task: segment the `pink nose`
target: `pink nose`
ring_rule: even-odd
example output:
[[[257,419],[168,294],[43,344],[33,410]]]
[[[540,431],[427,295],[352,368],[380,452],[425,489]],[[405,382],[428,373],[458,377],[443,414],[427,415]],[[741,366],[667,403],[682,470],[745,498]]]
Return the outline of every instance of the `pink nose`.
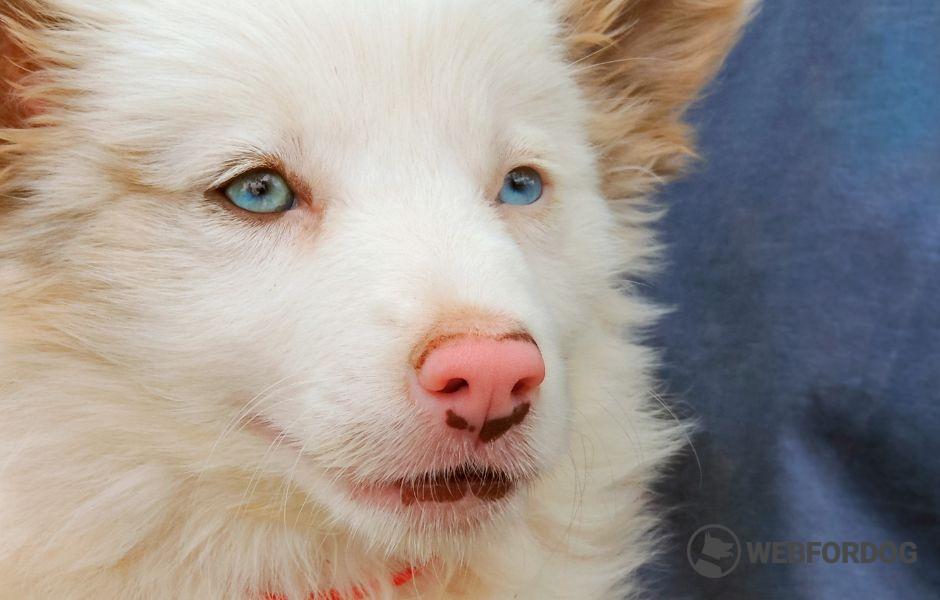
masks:
[[[467,432],[485,442],[493,441],[524,420],[538,395],[537,391],[545,376],[545,367],[540,351],[530,336],[521,334],[492,338],[465,335],[440,339],[430,343],[417,367],[416,385],[412,385],[411,395],[418,404],[435,419],[450,428]]]

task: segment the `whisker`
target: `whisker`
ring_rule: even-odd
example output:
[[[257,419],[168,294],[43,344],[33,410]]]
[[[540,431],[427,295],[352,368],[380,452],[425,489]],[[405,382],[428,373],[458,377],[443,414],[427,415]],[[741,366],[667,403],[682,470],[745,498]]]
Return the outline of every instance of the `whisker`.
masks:
[[[649,390],[650,395],[663,409],[679,427],[682,433],[682,436],[691,450],[696,463],[699,475],[699,490],[704,486],[704,474],[701,460],[689,431],[689,426],[681,421],[675,413],[655,390]]]
[[[656,57],[630,57],[626,58],[617,59],[586,65],[574,71],[575,75],[584,73],[593,69],[616,64],[631,62],[654,62],[667,63],[672,62],[667,59]]]

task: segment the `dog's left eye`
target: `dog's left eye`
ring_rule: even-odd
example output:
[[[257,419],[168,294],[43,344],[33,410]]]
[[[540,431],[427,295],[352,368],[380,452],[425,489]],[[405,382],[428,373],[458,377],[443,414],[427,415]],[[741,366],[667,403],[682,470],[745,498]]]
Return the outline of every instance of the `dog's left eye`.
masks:
[[[241,175],[225,185],[223,189],[226,196],[232,204],[249,212],[267,214],[285,212],[294,207],[295,201],[294,194],[289,185],[282,176],[272,170],[262,169]]]
[[[506,176],[499,194],[499,201],[504,204],[513,205],[529,205],[538,201],[543,193],[543,180],[537,171],[529,167],[519,167],[509,172]]]

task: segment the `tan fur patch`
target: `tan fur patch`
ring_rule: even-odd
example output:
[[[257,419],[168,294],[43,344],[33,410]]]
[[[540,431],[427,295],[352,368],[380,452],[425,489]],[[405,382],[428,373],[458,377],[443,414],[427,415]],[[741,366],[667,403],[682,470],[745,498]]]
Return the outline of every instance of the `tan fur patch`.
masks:
[[[605,194],[612,199],[636,198],[649,192],[657,183],[679,171],[687,157],[693,154],[690,129],[682,122],[683,113],[717,71],[750,15],[754,0],[571,0],[568,5],[569,51],[580,79],[595,107],[591,129],[593,141],[600,148]]]
[[[15,100],[13,89],[18,81],[27,71],[23,64],[26,59],[26,53],[14,43],[7,31],[0,29],[0,123],[9,126],[21,122],[22,118],[21,113],[22,109]]]
[[[49,12],[44,2],[36,0],[3,0],[0,4],[0,215],[15,206],[15,200],[22,197],[24,188],[27,184],[28,158],[40,148],[47,150],[58,144],[67,145],[70,141],[67,134],[56,131],[57,115],[51,108],[64,106],[74,92],[56,82],[55,72],[75,66],[72,58],[63,50],[54,46],[50,32],[66,27],[67,18]]]
[[[501,340],[524,340],[537,345],[531,335],[520,329],[517,323],[502,316],[470,308],[445,313],[437,322],[422,338],[412,353],[411,362],[416,370],[420,370],[426,359],[433,350],[456,338],[464,336],[486,337]]]

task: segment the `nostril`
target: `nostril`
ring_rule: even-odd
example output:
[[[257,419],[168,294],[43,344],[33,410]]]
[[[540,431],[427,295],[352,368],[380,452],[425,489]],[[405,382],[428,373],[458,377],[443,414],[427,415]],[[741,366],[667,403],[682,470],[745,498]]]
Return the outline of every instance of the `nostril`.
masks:
[[[446,384],[439,392],[446,394],[452,394],[460,391],[466,388],[469,388],[469,384],[466,379],[459,378],[455,378],[449,380]]]
[[[526,393],[539,386],[539,382],[531,378],[527,378],[519,381],[515,384],[511,391],[511,396],[517,396]]]

